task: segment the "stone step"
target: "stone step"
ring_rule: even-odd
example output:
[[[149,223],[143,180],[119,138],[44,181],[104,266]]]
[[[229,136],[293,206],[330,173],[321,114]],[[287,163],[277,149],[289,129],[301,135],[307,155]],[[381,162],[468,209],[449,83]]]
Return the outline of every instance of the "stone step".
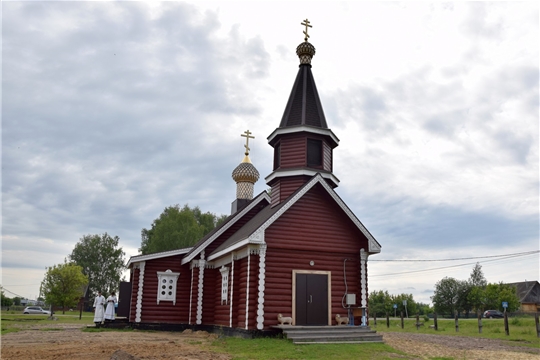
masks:
[[[288,339],[292,340],[296,344],[330,343],[367,343],[369,342],[382,343],[383,341],[382,335],[377,335],[376,332],[366,327],[344,326],[279,326]]]

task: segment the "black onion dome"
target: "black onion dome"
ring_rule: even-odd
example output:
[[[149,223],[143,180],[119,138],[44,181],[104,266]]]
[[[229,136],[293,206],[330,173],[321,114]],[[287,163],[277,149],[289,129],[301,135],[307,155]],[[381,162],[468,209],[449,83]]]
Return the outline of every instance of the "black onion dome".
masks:
[[[300,64],[311,64],[311,60],[315,54],[316,52],[315,47],[310,43],[306,41],[297,46],[296,52],[300,60]]]

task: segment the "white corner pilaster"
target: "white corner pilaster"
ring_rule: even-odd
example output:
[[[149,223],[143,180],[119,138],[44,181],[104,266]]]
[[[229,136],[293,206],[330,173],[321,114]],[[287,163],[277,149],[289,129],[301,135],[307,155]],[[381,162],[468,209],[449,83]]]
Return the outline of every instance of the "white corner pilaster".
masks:
[[[191,276],[190,289],[189,308],[188,320],[188,324],[191,324],[192,306],[193,294],[193,287],[194,271],[192,266],[191,268]]]
[[[203,302],[204,277],[204,272],[206,263],[204,251],[201,254],[201,258],[198,262],[199,271],[198,282],[198,298],[197,307],[196,324],[198,325],[202,324]]]
[[[361,306],[363,307],[367,307],[367,274],[366,267],[369,254],[362,248],[360,251],[360,274],[361,296]]]
[[[135,322],[139,323],[140,321],[141,323],[142,307],[142,298],[143,294],[144,278],[145,262],[143,261],[136,265],[135,264],[136,269],[138,266],[139,270],[139,276],[138,289],[137,296],[136,309]]]
[[[261,244],[259,250],[259,273],[258,282],[259,280],[258,289],[258,298],[257,321],[257,329],[262,330],[264,327],[264,306],[265,284],[265,264],[267,245],[265,244]]]

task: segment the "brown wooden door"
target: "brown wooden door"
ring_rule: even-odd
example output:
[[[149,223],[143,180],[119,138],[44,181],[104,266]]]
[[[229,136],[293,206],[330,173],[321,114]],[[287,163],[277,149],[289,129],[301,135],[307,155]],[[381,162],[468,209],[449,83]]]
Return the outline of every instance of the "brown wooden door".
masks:
[[[328,276],[319,274],[296,274],[296,314],[295,325],[328,325]]]
[[[118,317],[124,317],[129,318],[130,304],[132,287],[131,282],[120,282],[119,295],[117,314]]]

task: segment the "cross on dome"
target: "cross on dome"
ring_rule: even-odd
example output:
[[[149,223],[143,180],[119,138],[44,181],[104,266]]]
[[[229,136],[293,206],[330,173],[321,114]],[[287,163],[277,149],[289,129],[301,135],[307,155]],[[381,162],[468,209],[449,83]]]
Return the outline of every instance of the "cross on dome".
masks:
[[[249,147],[249,141],[250,137],[252,139],[256,138],[254,136],[250,136],[252,133],[248,130],[247,130],[242,134],[241,135],[242,137],[246,137],[246,143],[244,146],[246,150],[245,154],[246,156],[249,155],[250,148]]]
[[[306,19],[300,24],[304,26],[305,26],[305,30],[303,32],[305,36],[304,39],[307,43],[309,37],[311,37],[308,34],[308,27],[312,28],[312,25],[309,25],[310,23],[308,19]]]

